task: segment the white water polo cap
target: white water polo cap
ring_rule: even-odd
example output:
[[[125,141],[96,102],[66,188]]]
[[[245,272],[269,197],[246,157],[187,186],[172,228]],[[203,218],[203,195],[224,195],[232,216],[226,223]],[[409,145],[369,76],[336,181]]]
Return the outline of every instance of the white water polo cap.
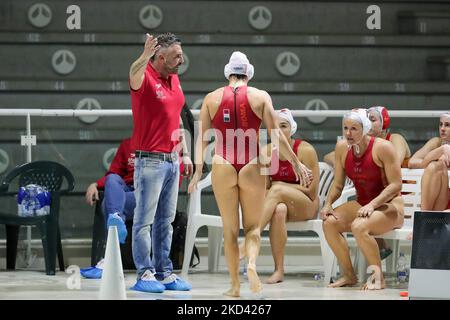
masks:
[[[254,67],[249,61],[247,57],[244,53],[238,51],[234,51],[229,59],[229,63],[225,65],[224,70],[224,74],[226,79],[228,80],[231,74],[246,75],[249,81],[253,78],[254,72]]]
[[[372,126],[372,124],[369,118],[368,119],[367,110],[365,109],[360,108],[358,109],[353,109],[348,113],[344,114],[344,119],[348,119],[349,118],[354,120],[361,124],[363,128],[363,135],[367,135],[370,130]]]
[[[297,124],[293,117],[293,116],[290,110],[286,108],[284,108],[278,111],[278,113],[279,117],[285,120],[290,124],[291,128],[290,135],[293,136],[297,130]]]

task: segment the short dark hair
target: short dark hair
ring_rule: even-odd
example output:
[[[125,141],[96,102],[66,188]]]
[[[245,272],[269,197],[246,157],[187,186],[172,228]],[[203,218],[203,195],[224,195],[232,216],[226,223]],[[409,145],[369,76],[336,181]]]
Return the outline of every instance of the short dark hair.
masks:
[[[161,48],[166,48],[174,44],[178,44],[181,45],[181,40],[174,34],[169,32],[167,33],[159,34],[157,37],[157,45],[161,46]],[[154,60],[156,54],[152,56],[151,60]]]

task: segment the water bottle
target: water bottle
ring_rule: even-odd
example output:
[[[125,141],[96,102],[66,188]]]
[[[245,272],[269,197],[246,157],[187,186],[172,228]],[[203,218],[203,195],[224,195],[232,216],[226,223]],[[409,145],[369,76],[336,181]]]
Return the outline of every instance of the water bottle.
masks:
[[[405,255],[402,253],[400,253],[397,264],[397,279],[399,283],[403,283],[407,282],[408,276],[408,270],[407,261]]]
[[[38,185],[30,184],[24,187],[20,187],[17,198],[18,206],[18,212],[19,216],[26,217],[40,216],[49,214],[50,210],[51,199],[50,194],[45,187],[40,186]]]
[[[46,188],[39,186],[36,187],[35,202],[35,215],[37,216],[41,216],[49,214],[50,210],[50,194],[47,190]]]
[[[33,210],[34,209],[30,208],[29,201],[29,197],[28,190],[24,187],[20,187],[18,194],[18,212],[19,216],[25,217],[29,217],[33,216]]]

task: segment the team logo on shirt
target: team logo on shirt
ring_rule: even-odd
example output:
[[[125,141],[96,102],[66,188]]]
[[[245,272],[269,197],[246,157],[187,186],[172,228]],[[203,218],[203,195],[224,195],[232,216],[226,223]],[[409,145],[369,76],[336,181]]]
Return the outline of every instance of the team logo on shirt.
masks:
[[[157,99],[158,99],[162,100],[166,98],[166,96],[165,96],[163,91],[161,90],[156,90],[156,95]]]
[[[130,157],[128,159],[128,166],[134,166],[135,160],[135,153],[130,153]]]
[[[229,123],[231,121],[230,116],[230,109],[223,109],[223,120],[225,123]]]
[[[162,86],[160,83],[156,83],[155,85],[156,91],[156,98],[160,100],[162,100],[166,98],[166,97],[163,90],[161,90]]]
[[[289,176],[289,173],[288,168],[284,167],[281,167],[279,170],[279,175],[283,177],[285,177]]]
[[[361,167],[356,167],[355,165],[354,170],[353,168],[354,173],[359,174],[361,174],[363,171]]]

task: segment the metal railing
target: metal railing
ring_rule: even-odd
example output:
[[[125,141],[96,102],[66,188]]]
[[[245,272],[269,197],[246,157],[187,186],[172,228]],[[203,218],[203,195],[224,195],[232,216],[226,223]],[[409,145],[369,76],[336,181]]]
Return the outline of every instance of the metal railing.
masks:
[[[59,116],[68,117],[91,116],[132,116],[131,108],[129,109],[114,109],[92,110],[60,109],[0,109],[0,116]],[[438,117],[446,111],[443,110],[428,110],[424,111],[420,110],[389,110],[390,117],[424,118],[429,118]],[[293,116],[298,117],[340,117],[350,110],[291,110]],[[192,110],[193,116],[198,116],[200,110]]]
[[[32,109],[0,109],[0,116],[26,116],[26,135],[21,137],[21,145],[27,148],[26,162],[32,162],[32,146],[36,144],[36,136],[31,135],[31,117],[70,117],[93,116],[132,116],[132,112],[131,108],[127,109],[114,109],[92,110],[64,109],[41,109],[36,108]],[[425,111],[415,110],[389,110],[390,117],[421,118],[431,118],[438,117],[445,111],[441,110],[429,110]],[[291,110],[294,117],[342,117],[349,110]],[[26,258],[30,266],[31,263],[31,227],[27,227],[27,245]],[[200,110],[192,110],[193,115],[198,117]]]

